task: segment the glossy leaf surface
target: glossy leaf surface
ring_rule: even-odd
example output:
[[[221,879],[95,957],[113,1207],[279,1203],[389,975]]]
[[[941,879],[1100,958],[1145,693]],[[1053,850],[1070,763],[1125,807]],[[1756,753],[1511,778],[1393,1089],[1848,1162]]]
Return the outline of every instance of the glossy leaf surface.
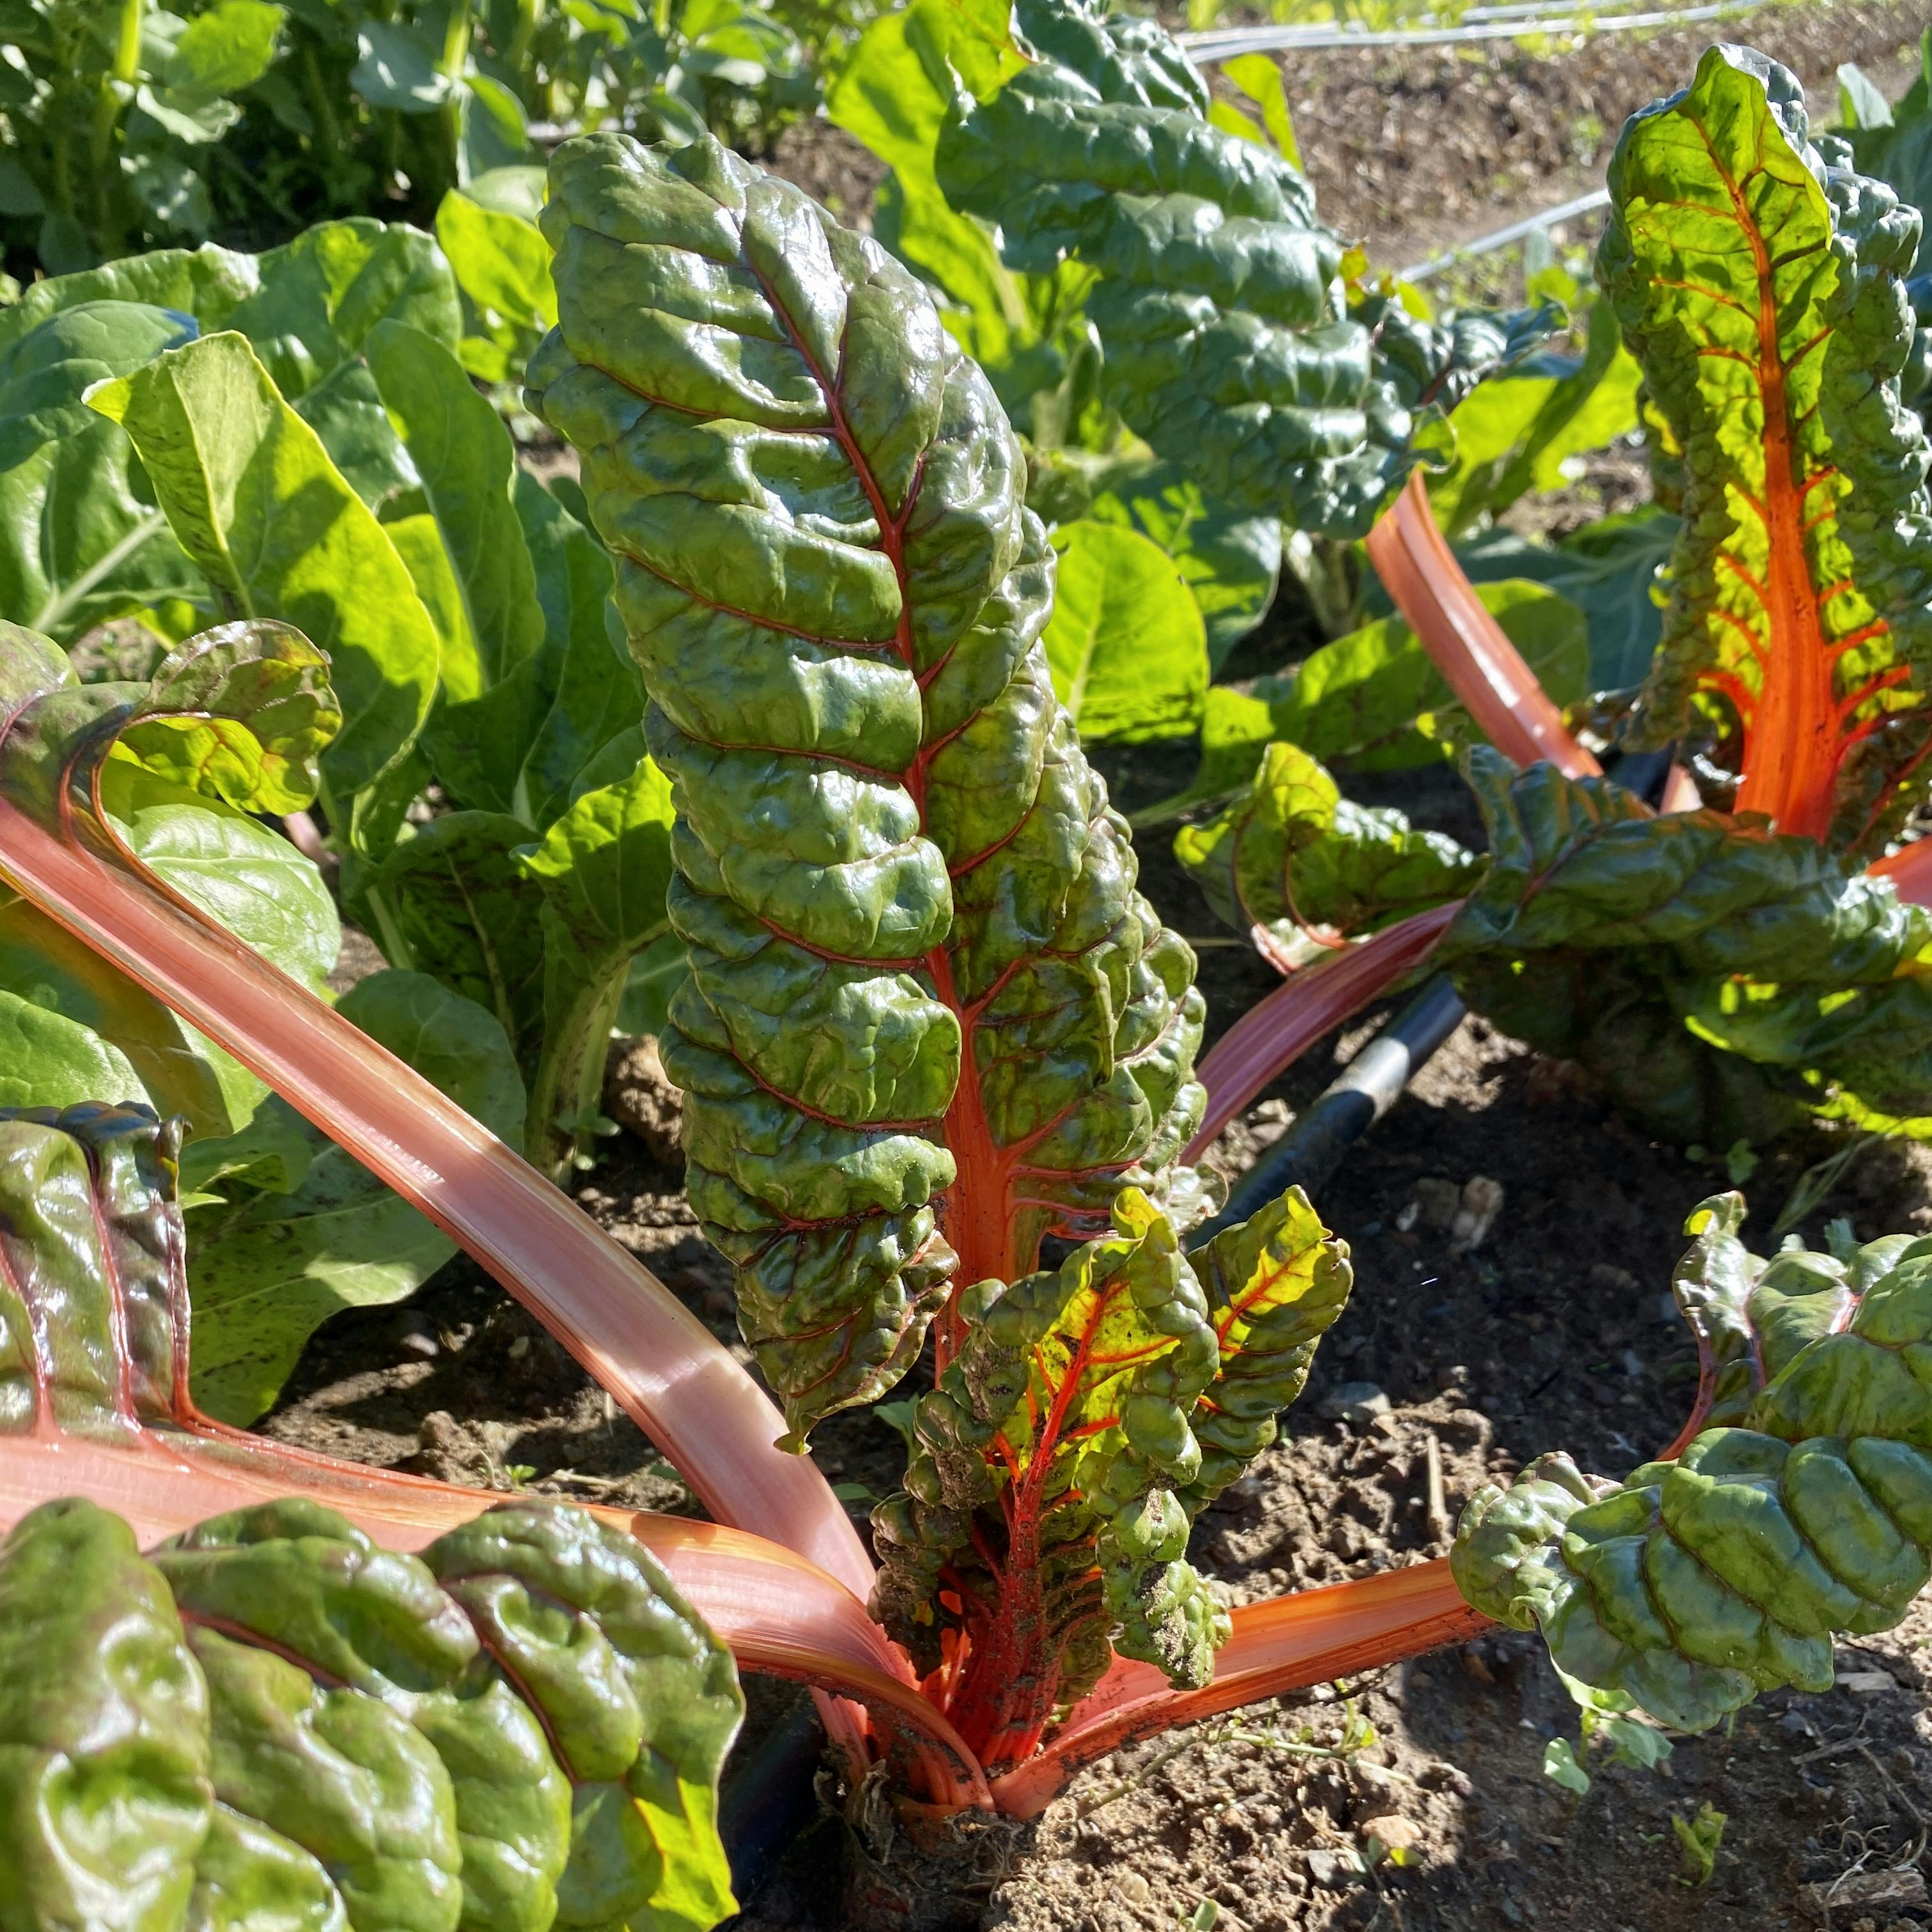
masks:
[[[1690,88],[1632,118],[1610,164],[1612,217],[1599,250],[1599,274],[1684,463],[1684,534],[1675,553],[1661,652],[1643,699],[1651,737],[1658,742],[1690,730],[1694,714],[1729,732],[1741,809],[1767,812],[1780,829],[1860,851],[1872,850],[1922,790],[1924,683],[1932,654],[1932,501],[1924,486],[1930,451],[1920,424],[1900,404],[1898,380],[1913,334],[1902,278],[1911,268],[1919,224],[1883,184],[1826,164],[1810,144],[1802,91],[1788,71],[1749,51],[1719,46],[1706,53]]]
[[[1293,973],[1342,942],[1462,896],[1482,872],[1481,861],[1444,834],[1412,828],[1404,814],[1391,808],[1364,808],[1342,796],[1333,777],[1312,758],[1292,742],[1268,745],[1252,783],[1214,820],[1184,827],[1175,836],[1174,853],[1220,916],[1237,931],[1247,933],[1279,970]]]
[[[1045,1232],[1089,1232],[1121,1184],[1172,1159],[1198,1103],[1187,1069],[1200,1012],[1185,951],[1136,895],[1124,831],[1054,700],[1040,637],[1050,596],[1051,552],[1020,500],[1020,453],[989,388],[940,329],[928,293],[902,268],[796,194],[701,142],[671,152],[597,136],[560,152],[544,224],[556,247],[561,324],[532,366],[532,397],[580,449],[592,516],[619,559],[616,596],[653,700],[647,736],[678,806],[670,914],[691,960],[662,1043],[667,1069],[685,1089],[692,1196],[713,1238],[739,1262],[741,1321],[797,1427],[896,1381],[944,1300],[957,1252],[971,1275],[1023,1274]]]
[[[1850,1262],[1790,1251],[1764,1264],[1735,1252],[1742,1204],[1733,1196],[1704,1204],[1690,1220],[1706,1251],[1680,1274],[1679,1297],[1706,1343],[1700,1427],[1675,1458],[1644,1465],[1620,1485],[1584,1475],[1562,1454],[1539,1458],[1507,1490],[1486,1490],[1465,1513],[1453,1559],[1458,1581],[1472,1604],[1521,1628],[1541,1627],[1561,1668],[1585,1684],[1684,1730],[1706,1729],[1766,1688],[1826,1689],[1832,1682],[1833,1634],[1867,1634],[1894,1626],[1932,1574],[1932,1443],[1923,1389],[1908,1366],[1932,1329],[1932,1261],[1924,1242],[1898,1236],[1865,1245]]]
[[[1586,1066],[1618,1100],[1660,1133],[1717,1145],[1772,1139],[1810,1105],[1846,1091],[1889,1113],[1919,1113],[1928,1082],[1928,916],[1871,874],[1852,874],[1816,842],[1705,810],[1658,817],[1607,781],[1563,779],[1543,765],[1515,776],[1492,753],[1477,752],[1472,768],[1488,830],[1492,862],[1444,946],[1464,998],[1515,1036]]]

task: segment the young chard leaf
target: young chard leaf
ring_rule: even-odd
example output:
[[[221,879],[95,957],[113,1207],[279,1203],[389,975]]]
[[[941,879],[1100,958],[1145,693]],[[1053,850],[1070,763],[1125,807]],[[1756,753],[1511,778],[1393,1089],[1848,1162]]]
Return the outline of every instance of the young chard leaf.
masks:
[[[1402,814],[1390,808],[1363,808],[1342,797],[1332,777],[1312,758],[1291,742],[1268,745],[1253,782],[1237,802],[1206,824],[1185,826],[1175,836],[1174,853],[1222,919],[1248,934],[1277,970],[1292,974],[1346,941],[1463,896],[1482,872],[1482,861],[1442,833],[1412,829]]]
[[[92,746],[80,781],[98,786],[100,806],[116,834],[173,890],[305,986],[317,988],[335,963],[340,932],[334,905],[314,865],[250,813],[301,808],[314,796],[315,761],[340,721],[323,664],[308,641],[279,624],[228,625],[190,640],[164,660],[148,685],[77,684],[64,655],[49,640],[10,626],[0,636],[0,722],[5,724],[7,753],[0,788],[20,798],[55,800],[75,751]],[[142,1102],[185,1117],[195,1133],[225,1136],[244,1126],[266,1087],[23,898],[0,886],[0,1012],[16,1048],[0,1082],[7,1105],[64,1105],[94,1099]]]
[[[1684,516],[1660,654],[1642,700],[1652,741],[1684,734],[1697,713],[1733,734],[1739,809],[1766,812],[1780,830],[1862,852],[1874,848],[1924,788],[1926,668],[1932,663],[1932,584],[1922,560],[1932,536],[1925,435],[1898,398],[1913,325],[1900,280],[1910,268],[1919,224],[1883,185],[1827,164],[1810,144],[1802,91],[1787,70],[1750,51],[1720,46],[1706,52],[1690,88],[1632,117],[1610,163],[1611,215],[1598,266],[1654,400],[1685,455]]]
[[[1682,1453],[1640,1467],[1622,1485],[1583,1475],[1560,1453],[1538,1459],[1507,1490],[1486,1489],[1465,1512],[1451,1561],[1470,1602],[1520,1628],[1540,1626],[1562,1670],[1600,1692],[1628,1699],[1668,1725],[1703,1730],[1766,1688],[1828,1688],[1834,1632],[1864,1635],[1892,1627],[1932,1573],[1932,1455],[1924,1392],[1906,1365],[1932,1331],[1932,1262],[1925,1240],[1892,1237],[1862,1248],[1850,1265],[1828,1256],[1788,1252],[1747,1271],[1730,1248],[1743,1204],[1734,1196],[1703,1204],[1689,1223],[1701,1243],[1679,1276],[1726,1276],[1714,1324],[1720,1337],[1745,1322],[1762,1354],[1706,1346],[1706,1386]],[[1746,1271],[1758,1278],[1742,1299],[1736,1292]]]
[[[1156,1174],[1186,1137],[1200,1103],[1188,1066],[1202,1011],[1185,950],[1134,892],[1124,832],[1054,700],[1039,634],[1048,607],[1051,552],[1019,497],[1024,464],[991,390],[940,330],[928,296],[904,270],[782,182],[759,176],[706,141],[670,152],[600,134],[560,150],[543,222],[555,246],[562,323],[532,364],[532,402],[580,448],[592,516],[619,560],[616,598],[654,702],[646,730],[679,806],[669,913],[691,958],[662,1044],[667,1069],[685,1089],[691,1196],[712,1237],[739,1264],[741,1322],[798,1431],[829,1409],[875,1398],[902,1373],[962,1264],[968,1279],[1024,1274],[1046,1232],[1090,1233],[1124,1180]],[[743,496],[746,462],[814,506],[796,514],[778,494]],[[735,341],[729,368],[702,347],[720,329]]]

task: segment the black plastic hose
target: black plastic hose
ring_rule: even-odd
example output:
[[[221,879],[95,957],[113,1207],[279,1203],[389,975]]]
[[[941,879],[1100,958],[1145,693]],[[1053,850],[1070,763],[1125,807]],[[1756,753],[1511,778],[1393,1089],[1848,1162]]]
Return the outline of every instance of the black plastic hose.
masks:
[[[1438,974],[1388,1024],[1236,1184],[1223,1210],[1203,1226],[1195,1238],[1196,1244],[1246,1219],[1293,1185],[1312,1190],[1333,1174],[1350,1147],[1393,1105],[1416,1071],[1431,1057],[1467,1012],[1448,976]]]

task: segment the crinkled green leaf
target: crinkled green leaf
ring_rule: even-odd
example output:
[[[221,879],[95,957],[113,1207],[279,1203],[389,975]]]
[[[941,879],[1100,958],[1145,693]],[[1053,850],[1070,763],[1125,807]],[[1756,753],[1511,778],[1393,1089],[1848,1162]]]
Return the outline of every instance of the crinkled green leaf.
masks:
[[[1056,694],[1087,742],[1133,742],[1186,735],[1198,720],[1210,674],[1205,628],[1200,610],[1172,560],[1149,538],[1124,525],[1083,520],[1059,526],[1052,538],[1058,561],[1053,611],[1042,637]]]
[[[278,834],[221,797],[224,790],[248,802],[299,796],[308,763],[335,716],[324,670],[307,643],[274,626],[236,625],[192,639],[162,662],[151,685],[79,685],[56,646],[18,628],[0,640],[0,718],[9,721],[0,757],[0,783],[14,802],[46,820],[57,810],[59,786],[96,777],[110,826],[142,863],[300,982],[319,989],[340,950],[340,921],[315,866]],[[236,1132],[267,1090],[256,1078],[22,899],[8,894],[0,908],[0,1009],[17,1048],[0,1078],[7,1104],[65,1106],[89,1099],[146,1102],[208,1134]]]
[[[292,1192],[236,1192],[226,1204],[194,1208],[187,1215],[195,1321],[193,1388],[197,1404],[222,1420],[245,1424],[270,1406],[311,1333],[344,1307],[378,1306],[406,1298],[456,1251],[454,1242],[344,1150],[303,1122],[278,1096],[264,1104],[284,1131],[298,1136],[306,1126],[310,1152]],[[525,1095],[508,1039],[490,1013],[424,975],[390,970],[359,981],[337,1010],[514,1146],[521,1138]]]
[[[1204,1682],[1228,1628],[1224,1612],[1184,1559],[1192,1517],[1274,1438],[1276,1414],[1303,1387],[1316,1341],[1340,1312],[1351,1285],[1346,1248],[1330,1238],[1298,1189],[1190,1257],[1180,1253],[1169,1221],[1138,1190],[1124,1191],[1114,1204],[1114,1234],[1077,1250],[1057,1272],[979,1285],[962,1298],[967,1338],[932,1391],[914,1405],[914,1448],[904,1491],[880,1505],[872,1520],[882,1566],[872,1607],[917,1660],[938,1660],[947,1627],[962,1628],[976,1654],[977,1677],[954,1689],[948,1713],[989,1766],[1025,1756],[1052,1709],[1084,1690],[1114,1651],[1157,1664],[1178,1685]],[[1051,1677],[1022,1666],[1037,1655],[1054,1660]]]
[[[641,1545],[567,1504],[516,1499],[447,1532],[416,1556],[385,1552],[331,1509],[298,1496],[205,1521],[142,1560],[125,1525],[87,1502],[58,1502],[34,1511],[0,1546],[0,1814],[8,1822],[0,1905],[23,1924],[207,1928],[546,1932],[554,1925],[702,1932],[736,1909],[716,1825],[718,1770],[743,1714],[734,1660]],[[0,1435],[169,1433],[194,1420],[174,1380],[188,1341],[179,1295],[182,1228],[171,1198],[176,1135],[146,1114],[92,1107],[0,1115]]]
[[[691,1196],[712,1238],[740,1264],[740,1321],[797,1430],[830,1408],[874,1398],[903,1372],[944,1295],[957,1250],[973,1277],[1024,1273],[1044,1233],[1091,1234],[1124,1182],[1156,1180],[1200,1116],[1190,1062],[1201,1014],[1188,954],[1134,892],[1124,834],[1054,699],[1040,633],[1047,614],[1052,553],[1021,500],[1023,461],[991,389],[944,333],[927,292],[883,251],[709,142],[650,152],[602,134],[559,151],[543,226],[555,246],[561,322],[532,364],[532,400],[579,448],[591,514],[619,560],[616,598],[652,700],[646,736],[677,805],[669,914],[691,962],[662,1042],[667,1069],[684,1089]],[[962,1014],[968,1016],[971,1079],[959,1082]]]
[[[1715,1345],[1706,1363],[1711,1419],[1676,1460],[1646,1464],[1619,1485],[1582,1476],[1562,1454],[1539,1458],[1508,1490],[1486,1489],[1465,1512],[1451,1561],[1472,1603],[1518,1628],[1541,1627],[1559,1668],[1587,1685],[1628,1698],[1670,1725],[1705,1729],[1765,1688],[1829,1688],[1834,1634],[1865,1636],[1897,1624],[1932,1571],[1932,1408],[1911,1366],[1932,1331],[1932,1244],[1898,1236],[1868,1245],[1850,1264],[1825,1255],[1784,1252],[1766,1266],[1732,1251],[1741,1202],[1706,1202],[1691,1219],[1702,1245],[1680,1272],[1680,1297]],[[1686,1298],[1684,1276],[1704,1292]]]
[[[436,677],[437,641],[400,559],[370,512],[332,466],[312,429],[291,410],[242,337],[226,333],[166,353],[134,375],[92,392],[93,406],[129,430],[177,535],[224,598],[242,615],[281,617],[327,652],[344,724],[322,758],[322,776],[340,796],[354,794],[409,748],[428,710]]]
[[[1402,470],[1409,416],[1372,386],[1370,333],[1337,311],[1329,291],[1341,266],[1342,245],[1318,224],[1306,182],[1286,159],[1208,123],[1207,92],[1177,48],[1157,28],[1071,0],[1031,0],[1016,17],[1047,58],[1022,68],[986,100],[960,99],[938,138],[937,177],[954,208],[999,223],[1008,265],[1042,273],[1070,254],[1100,274],[1086,307],[1104,346],[1106,392],[1133,429],[1218,498],[1249,514],[1274,510],[1302,529],[1348,530],[1366,523]]]
[[[184,1922],[198,1852],[211,1826],[208,1692],[164,1579],[140,1556],[126,1524],[92,1503],[76,1498],[42,1505],[20,1521],[0,1545],[0,1816],[7,1855],[0,1862],[0,1914],[20,1926],[88,1925],[110,1932],[167,1932]]]
[[[1347,1245],[1334,1240],[1298,1186],[1237,1226],[1224,1230],[1188,1258],[1205,1294],[1219,1348],[1220,1366],[1199,1398],[1191,1424],[1203,1454],[1200,1473],[1185,1492],[1191,1513],[1209,1504],[1276,1438],[1278,1414],[1300,1397],[1319,1340],[1341,1313],[1353,1284]]]
[[[227,625],[198,634],[158,666],[146,700],[118,737],[118,748],[160,780],[254,813],[284,814],[307,808],[316,796],[316,758],[340,728],[341,712],[328,680],[328,660],[297,631],[271,620]]]
[[[1220,1362],[1208,1301],[1166,1220],[1144,1196],[1128,1190],[1114,1202],[1115,1234],[1078,1250],[1058,1270],[969,1291],[968,1340],[934,1390],[914,1406],[918,1449],[907,1474],[908,1495],[887,1503],[874,1519],[884,1562],[873,1610],[918,1658],[938,1655],[932,1598],[938,1565],[974,1608],[961,1613],[980,1642],[1011,1642],[1016,1663],[1030,1639],[1030,1618],[1051,1618],[1054,1629],[1041,1649],[1060,1662],[1057,1682],[988,1670],[999,1698],[993,1708],[952,1714],[988,1764],[1024,1755],[1051,1708],[1080,1694],[1105,1665],[1109,1624],[1122,1624],[1115,1647],[1159,1664],[1178,1684],[1205,1682],[1226,1617],[1183,1562],[1190,1519],[1177,1494],[1199,1476],[1202,1458],[1188,1418]],[[1005,1582],[966,1532],[976,1512],[982,1525],[1018,1525],[1028,1545],[990,1550]]]
[[[1924,481],[1931,454],[1920,424],[1899,403],[1898,376],[1912,339],[1900,278],[1910,268],[1919,224],[1883,184],[1827,164],[1809,143],[1802,89],[1788,71],[1749,51],[1718,46],[1705,54],[1691,88],[1632,118],[1610,163],[1611,218],[1599,250],[1598,271],[1653,399],[1684,456],[1684,532],[1675,554],[1661,650],[1642,699],[1649,742],[1721,728],[1742,779],[1739,808],[1768,813],[1780,829],[1862,851],[1874,845],[1924,790],[1925,668],[1932,662],[1932,503]]]
[[[441,1538],[424,1553],[428,1566],[476,1627],[500,1675],[536,1709],[572,1781],[571,1855],[558,1884],[560,1919],[572,1925],[628,1927],[635,1932],[702,1932],[736,1910],[716,1826],[718,1774],[745,1708],[733,1660],[644,1548],[578,1510],[514,1504],[496,1509]]]
[[[1887,182],[1904,204],[1924,214],[1932,206],[1932,29],[1921,35],[1919,71],[1896,106],[1886,105],[1882,94],[1853,66],[1839,68],[1842,105],[1849,76],[1864,84],[1855,115],[1840,114],[1841,127],[1834,130],[1846,141],[1858,171]],[[1932,266],[1922,228],[1915,269]]]
[[[1175,837],[1174,853],[1222,919],[1238,932],[1250,933],[1281,971],[1297,970],[1343,941],[1459,896],[1480,874],[1481,861],[1444,834],[1412,828],[1405,816],[1392,808],[1363,808],[1343,798],[1327,770],[1298,746],[1278,742],[1268,746],[1253,782],[1237,800],[1211,821],[1183,827]]]
[[[1472,773],[1488,829],[1491,864],[1443,945],[1463,997],[1504,1030],[1549,1054],[1582,1062],[1622,1106],[1661,1134],[1718,1146],[1770,1139],[1838,1090],[1893,1113],[1921,1113],[1932,1077],[1932,1010],[1927,986],[1932,917],[1872,876],[1852,874],[1816,842],[1708,811],[1654,817],[1634,796],[1604,780],[1566,781],[1546,765],[1516,775],[1492,752],[1472,754]]]

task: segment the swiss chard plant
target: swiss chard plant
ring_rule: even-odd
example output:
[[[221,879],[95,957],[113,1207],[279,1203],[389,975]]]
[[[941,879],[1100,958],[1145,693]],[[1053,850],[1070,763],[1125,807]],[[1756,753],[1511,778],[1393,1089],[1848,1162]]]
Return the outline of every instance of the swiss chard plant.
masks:
[[[1533,769],[1514,781],[1496,754],[1478,750],[1472,767],[1489,834],[1490,861],[1441,944],[1465,997],[1520,1038],[1588,1066],[1622,1103],[1672,1138],[1718,1146],[1769,1138],[1810,1109],[1879,1126],[1922,1120],[1932,1080],[1924,1054],[1928,941],[1912,852],[1879,856],[1925,791],[1928,727],[1922,687],[1932,610],[1928,445],[1899,387],[1914,332],[1903,280],[1918,247],[1918,220],[1882,185],[1831,163],[1810,145],[1797,83],[1759,55],[1720,47],[1706,55],[1692,88],[1632,118],[1611,162],[1612,211],[1598,268],[1678,462],[1682,513],[1659,649],[1624,746],[1676,745],[1712,797],[1705,807],[1681,776],[1661,815],[1598,773],[1529,669],[1484,612],[1412,488],[1369,539],[1370,557],[1490,741]],[[1182,852],[1289,966],[1317,942],[1372,928],[1413,905],[1414,870],[1390,867],[1388,827],[1286,806],[1277,776],[1253,786],[1209,827],[1183,830]],[[1336,882],[1388,881],[1383,898],[1337,900]],[[1442,874],[1444,909],[1477,874]]]
[[[1586,1474],[1560,1451],[1536,1459],[1508,1489],[1486,1489],[1465,1512],[1451,1562],[1469,1600],[1508,1624],[1543,1630],[1556,1663],[1598,1708],[1642,1709],[1681,1730],[1705,1730],[1767,1689],[1826,1690],[1833,1682],[1833,1634],[1868,1634],[1894,1627],[1932,1574],[1932,1441],[1923,1388],[1909,1366],[1932,1328],[1932,1244],[1906,1235],[1888,1236],[1839,1256],[1786,1249],[1766,1261],[1750,1255],[1738,1238],[1744,1203],[1734,1193],[1706,1202],[1690,1219],[1694,1242],[1674,1278],[1677,1303],[1698,1340],[1702,1376],[1693,1415],[1676,1442],[1619,1483]]]

